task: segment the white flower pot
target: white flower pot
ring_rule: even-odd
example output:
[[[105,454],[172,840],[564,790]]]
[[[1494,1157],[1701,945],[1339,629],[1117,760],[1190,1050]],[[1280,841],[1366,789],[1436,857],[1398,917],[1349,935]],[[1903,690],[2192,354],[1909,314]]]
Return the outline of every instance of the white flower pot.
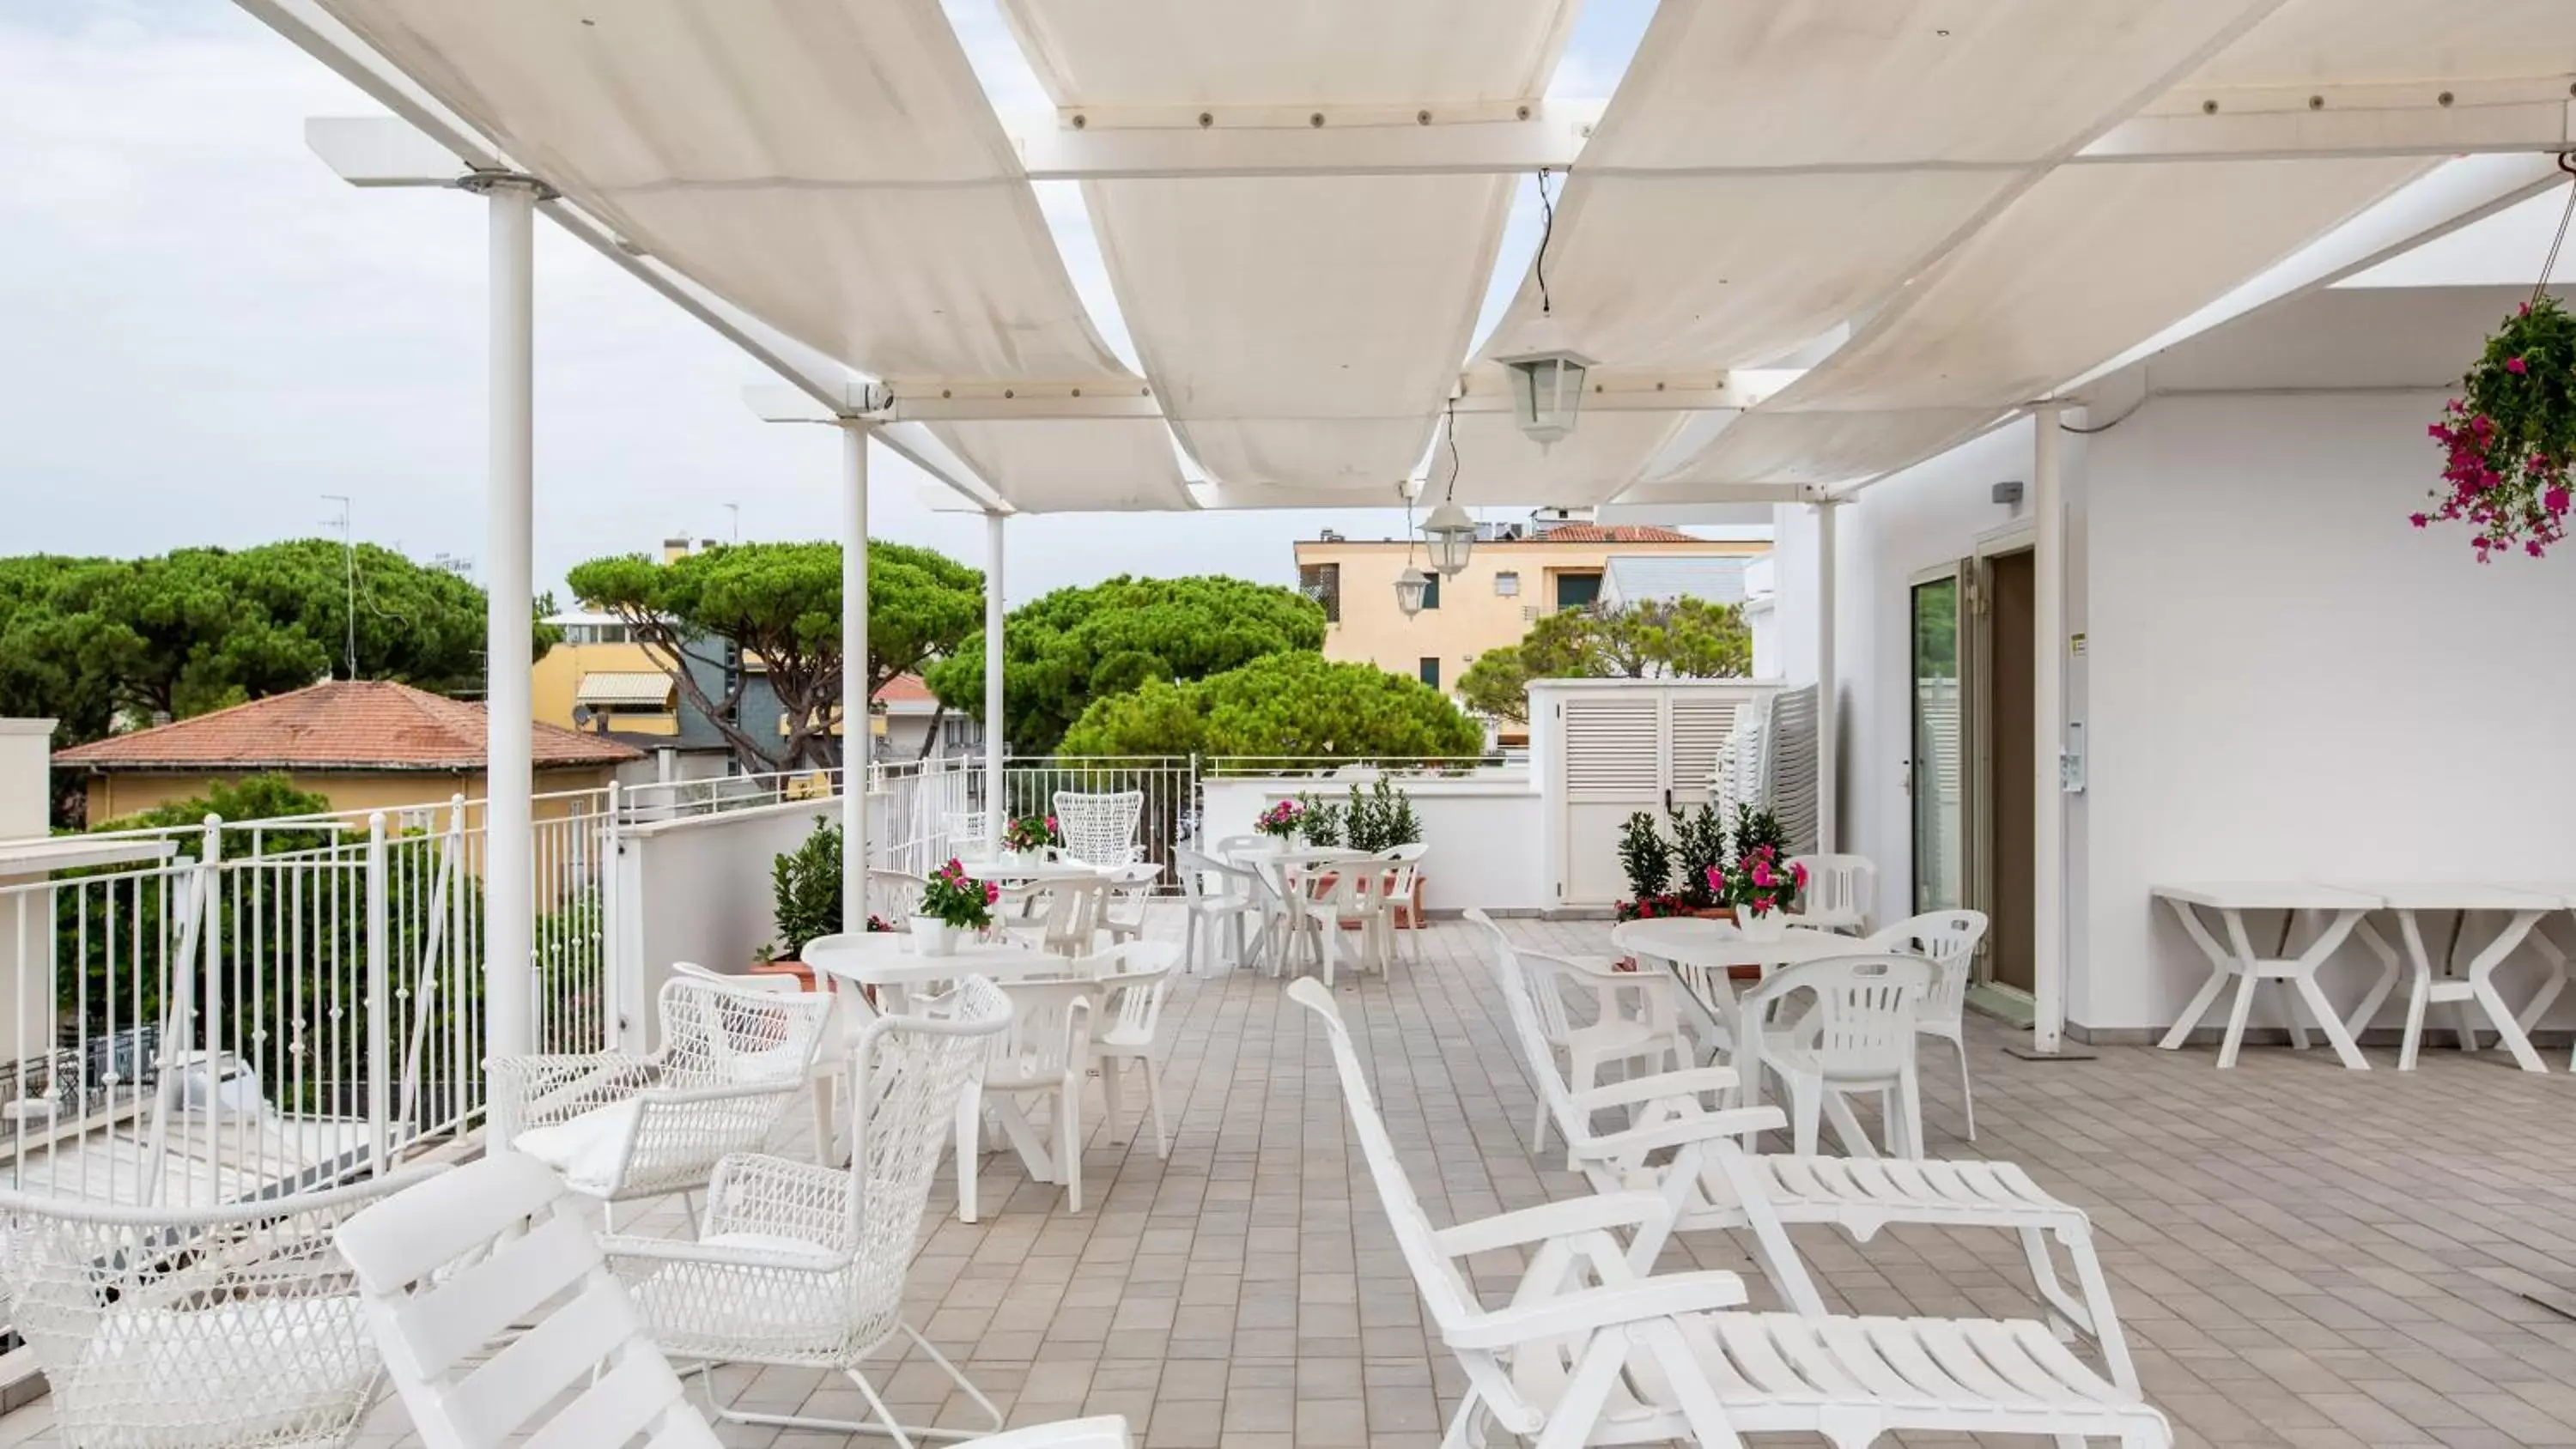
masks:
[[[1023,852],[1012,849],[1004,849],[998,852],[997,861],[1002,867],[1018,867],[1027,863]]]
[[[955,954],[957,930],[937,917],[916,915],[910,918],[909,924],[918,954],[925,957],[946,957]]]
[[[1738,908],[1736,922],[1740,936],[1746,940],[1770,942],[1783,939],[1789,922],[1778,908],[1758,915],[1748,908]]]

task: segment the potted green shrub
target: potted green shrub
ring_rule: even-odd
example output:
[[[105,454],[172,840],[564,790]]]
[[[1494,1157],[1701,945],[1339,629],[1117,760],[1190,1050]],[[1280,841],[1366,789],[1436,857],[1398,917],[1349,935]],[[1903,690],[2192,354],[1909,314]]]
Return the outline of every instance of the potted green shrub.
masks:
[[[1340,810],[1346,843],[1352,849],[1374,854],[1422,841],[1422,826],[1407,793],[1382,775],[1365,791],[1355,786]],[[1410,899],[1402,903],[1402,924],[1409,929],[1421,922],[1425,875],[1417,868]]]
[[[754,953],[754,970],[796,974],[811,984],[812,977],[800,958],[807,942],[842,930],[842,831],[825,817],[817,816],[814,830],[793,850],[773,857],[773,921],[777,938]]]

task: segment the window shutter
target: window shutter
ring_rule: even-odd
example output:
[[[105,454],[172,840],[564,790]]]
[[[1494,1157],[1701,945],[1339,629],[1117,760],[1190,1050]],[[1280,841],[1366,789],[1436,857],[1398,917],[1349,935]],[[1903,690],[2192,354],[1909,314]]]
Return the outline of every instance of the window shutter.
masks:
[[[1739,717],[1739,702],[1731,699],[1706,699],[1680,695],[1672,699],[1670,736],[1671,756],[1671,777],[1679,799],[1704,798],[1722,751]]]
[[[1650,800],[1658,797],[1662,788],[1661,747],[1657,700],[1648,694],[1629,692],[1596,696],[1574,695],[1564,700],[1564,766],[1568,800]]]

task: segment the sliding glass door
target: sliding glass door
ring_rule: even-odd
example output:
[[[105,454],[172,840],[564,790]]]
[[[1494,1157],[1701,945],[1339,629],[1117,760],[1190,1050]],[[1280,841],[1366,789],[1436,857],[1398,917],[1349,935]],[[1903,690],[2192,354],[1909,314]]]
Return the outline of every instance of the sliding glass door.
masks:
[[[1964,907],[1966,842],[1963,792],[1966,730],[1962,686],[1962,585],[1958,571],[1916,582],[1910,596],[1911,765],[1909,771],[1913,832],[1912,900],[1915,913]]]

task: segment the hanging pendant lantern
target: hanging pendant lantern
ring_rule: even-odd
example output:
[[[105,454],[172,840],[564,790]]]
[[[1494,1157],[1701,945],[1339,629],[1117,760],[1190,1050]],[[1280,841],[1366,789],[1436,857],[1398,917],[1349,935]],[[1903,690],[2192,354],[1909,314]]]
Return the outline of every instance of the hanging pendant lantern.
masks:
[[[1455,577],[1467,567],[1473,551],[1476,526],[1465,510],[1453,502],[1444,502],[1427,517],[1422,529],[1429,558],[1435,570],[1444,577]]]
[[[1423,609],[1431,580],[1422,571],[1408,563],[1395,580],[1395,590],[1399,609],[1408,618],[1418,615]]]
[[[1564,334],[1551,317],[1544,316],[1523,334],[1528,346],[1515,354],[1495,359],[1510,372],[1516,424],[1524,434],[1546,447],[1574,432],[1585,376],[1595,361],[1564,344]]]

